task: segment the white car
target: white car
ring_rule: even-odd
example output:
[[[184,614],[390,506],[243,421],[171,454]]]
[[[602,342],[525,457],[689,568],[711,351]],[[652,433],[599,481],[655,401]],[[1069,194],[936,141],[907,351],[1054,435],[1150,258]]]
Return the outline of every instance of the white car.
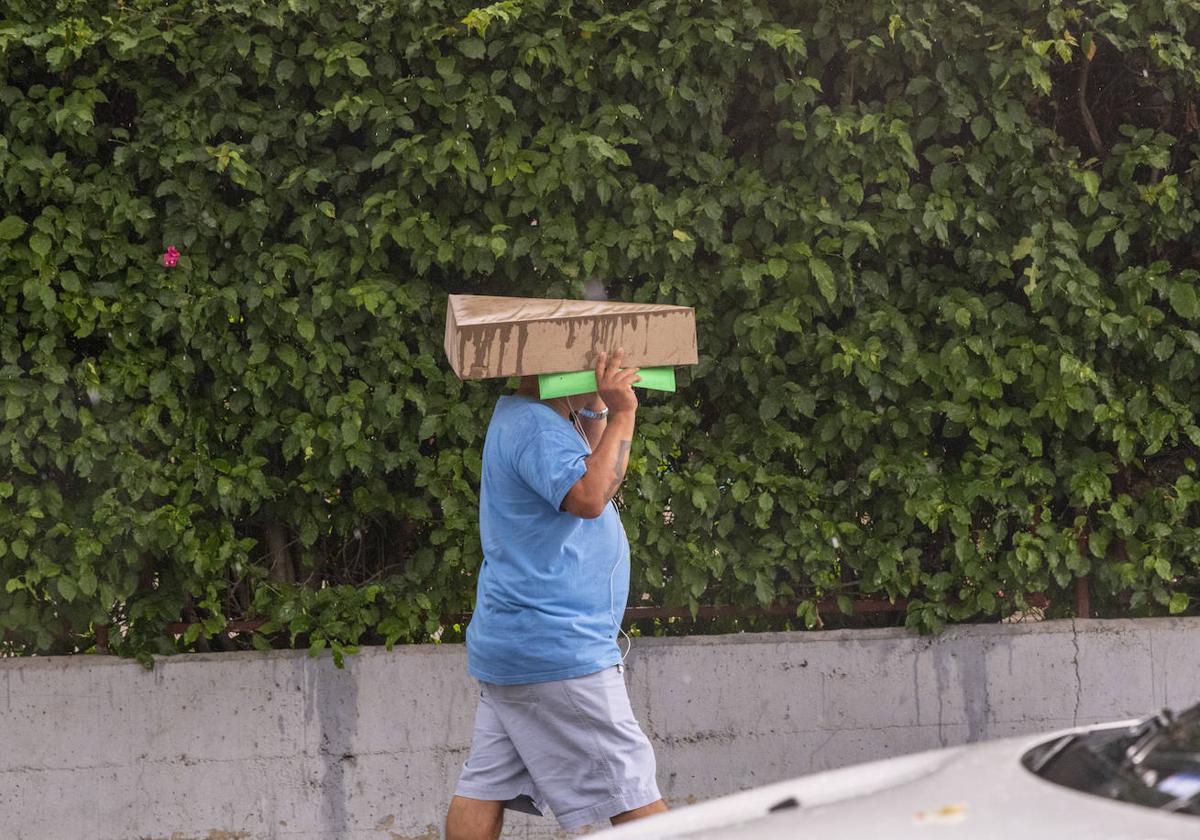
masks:
[[[606,840],[648,840],[652,838],[704,838],[708,840],[852,840],[936,838],[947,840],[1200,840],[1200,709],[1198,705],[1176,717],[1165,711],[1147,718],[951,748],[809,775],[687,807],[596,834]]]

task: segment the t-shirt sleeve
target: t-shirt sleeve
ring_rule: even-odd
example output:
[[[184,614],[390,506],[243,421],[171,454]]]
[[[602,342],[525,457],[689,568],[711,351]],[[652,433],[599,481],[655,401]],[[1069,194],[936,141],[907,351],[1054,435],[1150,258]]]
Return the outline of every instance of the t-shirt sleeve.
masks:
[[[533,433],[514,460],[514,466],[521,479],[558,511],[569,490],[586,472],[586,453],[577,434],[573,431],[545,428]]]

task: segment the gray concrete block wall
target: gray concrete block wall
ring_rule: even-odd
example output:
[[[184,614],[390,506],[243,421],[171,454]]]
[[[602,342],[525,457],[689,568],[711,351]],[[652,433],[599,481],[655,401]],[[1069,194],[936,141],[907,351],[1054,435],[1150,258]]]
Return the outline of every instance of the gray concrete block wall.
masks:
[[[435,839],[469,742],[477,691],[466,674],[463,648],[449,645],[363,650],[338,671],[328,659],[292,652],[193,655],[159,659],[151,672],[130,661],[99,657],[0,660],[0,821],[4,837],[31,840],[135,838],[421,840]],[[627,674],[634,708],[658,752],[660,785],[671,803],[682,804],[805,773],[942,746],[1140,715],[1166,705],[1177,709],[1200,701],[1200,618],[1129,621],[1085,621],[956,627],[933,639],[894,629],[635,640]],[[551,820],[514,816],[504,836],[532,840],[562,836]]]

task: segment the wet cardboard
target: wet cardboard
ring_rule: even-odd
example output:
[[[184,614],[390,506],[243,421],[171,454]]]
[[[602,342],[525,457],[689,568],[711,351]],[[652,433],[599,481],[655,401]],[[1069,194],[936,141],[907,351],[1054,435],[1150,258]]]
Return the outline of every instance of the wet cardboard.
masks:
[[[642,367],[689,365],[698,362],[694,311],[691,307],[636,303],[464,295],[449,295],[444,347],[452,368],[459,377],[466,380],[577,371],[593,368],[599,351],[625,348],[625,365]]]

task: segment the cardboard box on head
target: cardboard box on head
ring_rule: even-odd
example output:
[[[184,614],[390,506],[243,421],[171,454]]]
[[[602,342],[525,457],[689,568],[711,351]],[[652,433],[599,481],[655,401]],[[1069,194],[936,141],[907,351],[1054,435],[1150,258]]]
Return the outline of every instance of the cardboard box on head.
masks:
[[[674,391],[674,366],[698,362],[694,310],[689,307],[655,304],[463,295],[449,295],[444,347],[453,370],[463,380],[532,375],[541,376],[543,398],[584,393],[595,389],[594,367],[599,352],[625,348],[624,365],[642,367],[642,386]]]

